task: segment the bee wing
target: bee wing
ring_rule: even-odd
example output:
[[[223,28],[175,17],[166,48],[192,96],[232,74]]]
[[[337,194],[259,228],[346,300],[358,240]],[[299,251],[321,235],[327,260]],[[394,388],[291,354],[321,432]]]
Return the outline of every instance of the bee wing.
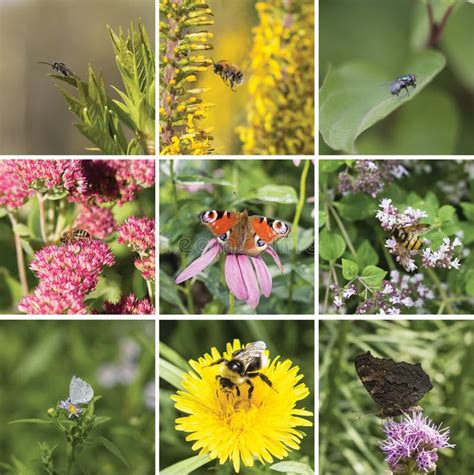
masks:
[[[261,357],[263,353],[266,348],[266,342],[260,341],[250,343],[244,348],[235,351],[232,355],[232,358],[237,357],[244,365],[246,369],[252,361]]]
[[[408,233],[415,233],[420,234],[425,232],[429,229],[430,225],[426,224],[414,224],[416,225],[403,226],[403,230]]]

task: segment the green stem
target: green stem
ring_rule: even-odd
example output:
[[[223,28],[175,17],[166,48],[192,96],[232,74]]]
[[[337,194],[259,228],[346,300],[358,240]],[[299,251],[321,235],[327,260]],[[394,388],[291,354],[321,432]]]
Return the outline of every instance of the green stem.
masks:
[[[448,314],[453,314],[455,313],[449,301],[448,295],[442,285],[441,282],[435,272],[431,268],[427,268],[427,272],[437,289],[443,300],[438,310],[439,315],[444,309],[445,306]]]
[[[37,196],[39,205],[40,219],[40,223],[41,235],[43,242],[47,242],[46,223],[45,208],[44,203],[45,201],[42,195],[38,191]]]
[[[69,456],[67,473],[68,475],[72,473],[71,471],[74,463],[75,461],[75,451],[76,447],[75,445],[71,445],[70,453]]]
[[[329,209],[333,215],[334,218],[338,226],[349,249],[353,256],[356,256],[356,252],[351,240],[343,223],[339,217],[337,212],[333,206],[329,204]]]
[[[174,167],[174,161],[170,159],[170,177],[172,185],[174,203],[176,211],[180,210],[179,209],[179,202],[177,189],[175,180]]]
[[[311,162],[308,160],[304,160],[303,168],[300,179],[300,183],[299,198],[296,207],[295,214],[292,226],[292,266],[289,283],[288,304],[289,313],[292,314],[293,300],[293,290],[295,279],[295,269],[297,262],[297,249],[298,245],[297,241],[298,233],[298,226],[305,202],[306,188],[306,182]]]
[[[229,314],[235,314],[235,297],[229,290]]]
[[[16,226],[17,222],[13,214],[9,212],[8,213],[9,218],[12,225],[12,231],[14,235],[15,246],[17,261],[17,265],[20,282],[23,294],[25,297],[29,292],[25,268],[25,263],[24,259],[23,250],[21,243],[21,237],[17,234],[16,230]]]

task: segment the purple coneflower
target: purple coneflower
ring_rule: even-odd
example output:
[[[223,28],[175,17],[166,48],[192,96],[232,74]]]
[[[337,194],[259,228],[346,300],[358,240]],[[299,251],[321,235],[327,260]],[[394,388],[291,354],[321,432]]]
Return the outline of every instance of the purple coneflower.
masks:
[[[225,280],[232,294],[239,300],[244,301],[253,308],[257,307],[260,297],[260,293],[266,297],[270,296],[272,288],[272,276],[266,264],[260,256],[252,257],[245,255],[226,254],[225,259]],[[211,239],[206,246],[199,258],[194,261],[178,275],[175,281],[178,284],[193,277],[202,271],[213,262],[216,257],[223,251],[217,239]],[[278,255],[272,247],[268,246],[265,252],[269,254],[274,260],[278,267],[283,273],[283,267]]]

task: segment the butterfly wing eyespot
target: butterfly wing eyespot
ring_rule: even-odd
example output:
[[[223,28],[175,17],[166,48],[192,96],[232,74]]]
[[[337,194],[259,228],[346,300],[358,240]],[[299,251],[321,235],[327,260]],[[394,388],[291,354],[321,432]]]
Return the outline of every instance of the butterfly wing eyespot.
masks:
[[[258,235],[265,243],[270,244],[283,237],[287,237],[290,231],[290,227],[282,221],[269,218],[261,216],[253,216],[248,219],[253,229]]]
[[[199,217],[202,224],[206,225],[215,237],[219,237],[223,235],[237,224],[239,220],[238,214],[230,211],[209,210],[200,214]]]

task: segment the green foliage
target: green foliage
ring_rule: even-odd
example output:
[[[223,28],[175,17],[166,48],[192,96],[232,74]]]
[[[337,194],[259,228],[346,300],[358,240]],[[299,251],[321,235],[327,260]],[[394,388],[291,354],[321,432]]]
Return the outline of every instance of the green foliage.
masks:
[[[297,168],[291,161],[248,160],[238,161],[206,160],[208,161],[163,162],[160,174],[160,216],[162,241],[166,241],[166,247],[161,247],[160,284],[160,313],[202,313],[211,314],[233,312],[229,303],[229,291],[225,282],[223,269],[224,259],[223,255],[191,280],[179,286],[173,282],[178,273],[199,256],[212,235],[199,221],[198,217],[201,212],[213,209],[235,211],[248,210],[250,215],[261,215],[284,221],[293,226],[287,239],[281,239],[273,245],[280,256],[284,269],[282,274],[269,256],[261,254],[273,275],[273,289],[269,298],[261,297],[256,313],[312,313],[314,259],[313,253],[314,230],[310,207],[305,200],[314,195],[312,162],[306,161]],[[243,302],[237,300],[235,312],[250,314],[255,311]],[[301,177],[309,172],[305,182],[306,190],[301,202]],[[298,209],[300,213],[297,221]]]
[[[88,82],[83,81],[77,76],[70,77],[54,74],[50,75],[77,89],[76,97],[63,88],[59,88],[68,103],[70,109],[79,119],[77,126],[81,133],[96,146],[90,150],[110,155],[154,154],[155,146],[154,130],[155,126],[155,65],[154,54],[147,34],[143,25],[139,21],[137,30],[132,23],[127,36],[120,30],[118,35],[108,26],[108,31],[112,41],[117,67],[120,73],[125,92],[112,85],[120,100],[109,97],[101,72],[97,75],[89,64]],[[129,142],[123,129],[123,124],[133,132],[133,137]]]
[[[341,0],[321,0],[320,5],[321,30],[320,63],[320,129],[321,133],[320,152],[325,154],[340,153],[407,155],[471,154],[474,149],[474,141],[471,133],[474,123],[473,114],[474,75],[473,62],[469,60],[471,53],[474,10],[468,3],[439,0],[420,1],[400,0],[391,3],[360,0],[350,4]],[[410,98],[403,89],[399,97],[390,95],[389,83],[404,74],[416,74],[418,88],[409,87]]]
[[[415,262],[418,268],[415,273],[423,274],[424,284],[434,292],[434,299],[425,301],[426,310],[433,313],[472,313],[473,306],[474,278],[471,269],[473,262],[471,249],[474,241],[474,207],[471,202],[474,181],[468,177],[470,162],[438,161],[402,161],[410,176],[383,185],[383,189],[374,197],[362,192],[342,195],[338,190],[339,174],[346,169],[355,180],[358,175],[352,163],[346,164],[342,161],[322,160],[319,167],[320,193],[320,210],[329,210],[320,215],[319,232],[320,282],[326,282],[320,287],[321,302],[324,307],[323,313],[336,311],[331,306],[335,296],[329,290],[329,285],[334,283],[342,287],[354,282],[357,294],[349,298],[346,303],[348,313],[353,313],[359,305],[381,287],[384,279],[390,280],[389,272],[396,270],[405,275],[404,270],[386,248],[385,243],[391,234],[383,231],[379,221],[375,218],[381,198],[389,198],[401,212],[409,206],[425,211],[428,216],[421,221],[430,226],[423,238],[429,239],[429,246],[434,252],[442,245],[444,239],[448,237],[452,240],[461,232],[462,252],[456,253],[461,263],[460,269],[427,269],[421,266],[421,257],[417,256]],[[416,310],[411,308],[410,314]]]
[[[153,322],[111,321],[106,322],[66,321],[3,321],[0,327],[0,377],[3,382],[0,403],[0,418],[3,422],[0,438],[0,472],[7,475],[49,473],[105,473],[154,473],[154,438],[155,432],[154,413],[146,404],[145,386],[154,380],[154,326]],[[72,375],[78,375],[92,385],[96,395],[79,418],[68,419],[64,410],[57,408],[59,401],[67,399],[69,385]],[[103,364],[119,364],[124,359],[123,348],[124,343],[137,346],[138,354],[133,366],[136,375],[130,383],[107,386],[102,379]]]
[[[434,387],[420,402],[426,416],[430,417],[437,425],[450,428],[451,438],[450,442],[456,444],[455,448],[439,451],[437,474],[465,474],[474,472],[471,438],[473,420],[470,408],[474,395],[474,388],[472,376],[474,369],[474,325],[472,321],[404,321],[326,321],[320,322],[319,337],[319,377],[320,399],[319,466],[321,475],[353,475],[358,472],[367,475],[381,475],[389,472],[378,444],[382,439],[381,420],[376,417],[377,408],[357,376],[354,366],[354,359],[357,354],[368,351],[379,357],[389,357],[397,361],[420,363],[430,377]]]

